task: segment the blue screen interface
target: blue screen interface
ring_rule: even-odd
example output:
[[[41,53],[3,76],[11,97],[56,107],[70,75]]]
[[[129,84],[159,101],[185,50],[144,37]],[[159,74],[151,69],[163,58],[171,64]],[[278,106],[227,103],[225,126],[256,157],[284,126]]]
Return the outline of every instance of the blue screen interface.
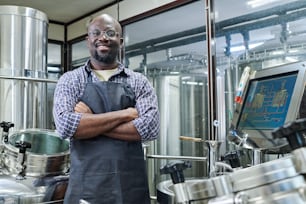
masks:
[[[267,77],[259,79],[251,80],[246,96],[245,96],[238,127],[240,129],[258,130],[259,129],[264,130],[273,129],[284,125],[285,120],[292,96],[297,76],[296,72],[284,75],[275,75],[268,78]]]

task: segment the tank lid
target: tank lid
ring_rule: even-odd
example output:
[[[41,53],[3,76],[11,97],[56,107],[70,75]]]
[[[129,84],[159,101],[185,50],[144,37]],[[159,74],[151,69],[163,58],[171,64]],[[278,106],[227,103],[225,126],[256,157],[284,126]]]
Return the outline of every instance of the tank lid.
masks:
[[[46,14],[43,12],[36,9],[30,8],[31,7],[26,7],[10,5],[1,5],[0,8],[0,15],[18,15],[33,18],[40,20],[45,21],[48,23],[48,19]]]

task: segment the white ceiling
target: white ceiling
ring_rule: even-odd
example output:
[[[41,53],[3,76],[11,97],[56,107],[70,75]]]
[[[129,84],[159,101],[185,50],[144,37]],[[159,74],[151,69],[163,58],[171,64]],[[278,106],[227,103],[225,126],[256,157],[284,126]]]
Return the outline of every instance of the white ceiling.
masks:
[[[205,1],[200,1],[194,1],[194,3],[184,7],[180,7],[164,13],[150,17],[134,23],[130,24],[126,27],[125,42],[126,46],[156,38],[165,35],[169,35],[205,25]],[[25,6],[40,10],[46,14],[49,20],[65,23],[68,23],[83,16],[98,10],[110,4],[115,4],[119,0],[33,0],[0,0],[0,5],[10,5]],[[248,0],[215,0],[216,22],[222,21],[254,12],[271,8],[277,5],[288,4],[298,0],[275,0],[267,1],[269,4],[259,7],[253,8],[247,5]],[[255,42],[265,42],[265,44],[272,40],[279,44],[279,34],[281,31],[280,25],[255,30],[250,33],[250,43]],[[174,55],[183,52],[192,52],[197,51],[201,54],[204,54],[205,43],[194,43],[187,46],[178,47],[172,50]],[[303,19],[299,21],[292,22],[288,25],[292,33],[306,32],[306,26]],[[241,34],[235,34],[231,36],[231,46],[238,46],[243,44],[243,39]],[[217,38],[216,48],[217,53],[223,53],[226,43],[225,37]],[[85,46],[84,51],[88,54]],[[304,38],[306,35],[300,35]]]
[[[39,10],[43,12],[47,15],[49,20],[56,21],[62,23],[68,23],[76,19],[92,12],[107,5],[118,2],[115,0],[1,0],[0,5],[12,5],[30,7]]]

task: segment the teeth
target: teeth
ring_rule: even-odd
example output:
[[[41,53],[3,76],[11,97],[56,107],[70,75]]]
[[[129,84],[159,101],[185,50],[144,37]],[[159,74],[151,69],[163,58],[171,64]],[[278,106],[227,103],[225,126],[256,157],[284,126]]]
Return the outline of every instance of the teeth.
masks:
[[[107,46],[99,44],[100,45],[95,46],[98,47],[107,47]]]

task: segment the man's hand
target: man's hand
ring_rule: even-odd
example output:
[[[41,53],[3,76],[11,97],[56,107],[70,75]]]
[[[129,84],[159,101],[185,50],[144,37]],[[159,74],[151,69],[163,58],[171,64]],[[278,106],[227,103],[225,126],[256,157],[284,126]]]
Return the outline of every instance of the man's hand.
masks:
[[[82,101],[78,102],[74,108],[74,111],[77,113],[87,113],[92,114],[92,113],[91,109],[83,102]]]
[[[127,122],[139,117],[136,108],[129,108],[122,110],[125,115],[126,113],[127,118],[126,122],[127,120]]]
[[[121,114],[123,114],[124,115],[126,119],[125,121],[127,122],[139,117],[138,114],[137,110],[134,108],[126,108],[128,109],[120,110]],[[86,113],[93,114],[93,112],[91,110],[84,102],[80,101],[81,102],[78,102],[74,108],[74,111],[77,113]]]

